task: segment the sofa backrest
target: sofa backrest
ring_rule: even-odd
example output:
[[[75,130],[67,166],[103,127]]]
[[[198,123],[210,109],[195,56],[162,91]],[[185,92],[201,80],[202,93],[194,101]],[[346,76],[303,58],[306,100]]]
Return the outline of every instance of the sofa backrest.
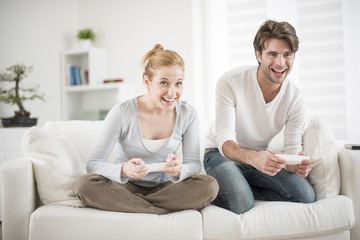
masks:
[[[54,128],[58,129],[72,142],[79,153],[83,162],[86,163],[88,160],[93,149],[102,126],[103,121],[98,121],[76,120],[69,121],[54,121],[46,122],[43,129],[50,131]],[[115,147],[109,158],[108,162],[114,162],[116,155]]]

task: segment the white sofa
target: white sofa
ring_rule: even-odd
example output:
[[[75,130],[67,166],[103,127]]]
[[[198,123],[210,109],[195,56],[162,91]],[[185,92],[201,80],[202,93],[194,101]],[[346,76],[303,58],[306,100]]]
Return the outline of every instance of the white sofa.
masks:
[[[189,210],[163,215],[114,212],[82,207],[71,190],[71,183],[84,169],[74,171],[74,168],[83,168],[91,150],[102,122],[98,121],[65,121],[63,122],[49,122],[42,128],[32,128],[24,137],[22,144],[26,157],[5,162],[1,170],[1,199],[3,220],[2,224],[3,240],[16,240],[29,239],[33,240],[96,239],[179,239],[183,240],[194,239],[301,239],[360,239],[360,190],[357,186],[360,182],[360,152],[336,148],[336,162],[341,167],[332,172],[332,180],[336,174],[340,181],[334,183],[339,189],[326,190],[328,184],[331,188],[333,183],[325,183],[318,187],[317,191],[323,191],[324,197],[311,204],[256,201],[255,206],[248,212],[238,215],[221,208],[211,205],[201,211]],[[82,164],[70,162],[68,166],[60,166],[58,162],[76,161],[77,156],[82,160]],[[55,170],[46,167],[46,161],[54,161]],[[62,178],[66,178],[70,183],[70,188],[66,189],[66,184]],[[48,171],[49,176],[43,180],[46,173],[41,171]],[[53,149],[55,143],[62,149]],[[34,152],[44,150],[37,156]],[[306,137],[315,137],[309,133]],[[316,140],[310,146],[316,145]]]

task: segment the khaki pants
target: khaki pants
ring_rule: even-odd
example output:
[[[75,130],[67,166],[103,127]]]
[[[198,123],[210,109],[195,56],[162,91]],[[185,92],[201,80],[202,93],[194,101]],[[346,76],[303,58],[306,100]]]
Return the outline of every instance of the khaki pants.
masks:
[[[219,188],[217,181],[213,177],[205,175],[198,175],[192,176],[178,183],[172,183],[171,181],[165,182],[155,187],[145,187],[139,186],[129,181],[125,184],[115,182],[97,174],[84,174],[75,182],[75,192],[84,205],[95,208],[113,211],[141,213],[166,214],[175,211],[179,211],[187,209],[199,209],[204,207],[211,203],[216,198]]]

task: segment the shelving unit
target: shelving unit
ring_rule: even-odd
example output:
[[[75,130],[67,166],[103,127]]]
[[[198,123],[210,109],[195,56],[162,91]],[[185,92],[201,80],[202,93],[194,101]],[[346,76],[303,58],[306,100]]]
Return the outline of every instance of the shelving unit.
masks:
[[[91,48],[83,50],[73,50],[65,51],[63,55],[63,70],[65,74],[65,80],[66,86],[70,86],[69,73],[69,65],[75,66],[79,66],[81,69],[88,70],[89,76],[88,75],[89,81],[89,85],[94,85],[101,84],[103,80],[107,77],[108,71],[108,55],[106,50],[98,48]]]
[[[103,80],[107,78],[108,74],[108,56],[106,50],[97,48],[90,48],[86,50],[74,50],[66,51],[62,53],[62,116],[62,120],[98,120],[103,119],[107,112],[112,106],[129,98],[135,96],[136,92],[136,87],[132,84],[122,82],[118,83],[108,83],[104,84]],[[69,65],[81,67],[80,68],[88,71],[88,75],[89,85],[70,85]]]

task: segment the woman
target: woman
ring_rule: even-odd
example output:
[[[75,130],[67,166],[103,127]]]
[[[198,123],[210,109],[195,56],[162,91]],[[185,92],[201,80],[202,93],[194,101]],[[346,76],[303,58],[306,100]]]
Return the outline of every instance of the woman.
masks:
[[[103,127],[91,157],[87,164],[87,174],[80,177],[76,183],[75,190],[78,196],[85,206],[114,211],[162,214],[188,209],[201,209],[215,199],[218,191],[218,185],[214,178],[204,175],[199,175],[201,168],[199,157],[199,120],[195,109],[187,103],[179,100],[182,94],[184,77],[184,61],[175,51],[165,50],[159,43],[144,56],[142,62],[144,66],[143,81],[147,89],[146,94],[116,105],[111,109],[104,121]],[[106,162],[116,142],[118,146],[118,153],[115,165]],[[146,164],[152,163],[165,163],[161,171],[150,172]],[[177,158],[174,154],[182,143],[183,159]]]

